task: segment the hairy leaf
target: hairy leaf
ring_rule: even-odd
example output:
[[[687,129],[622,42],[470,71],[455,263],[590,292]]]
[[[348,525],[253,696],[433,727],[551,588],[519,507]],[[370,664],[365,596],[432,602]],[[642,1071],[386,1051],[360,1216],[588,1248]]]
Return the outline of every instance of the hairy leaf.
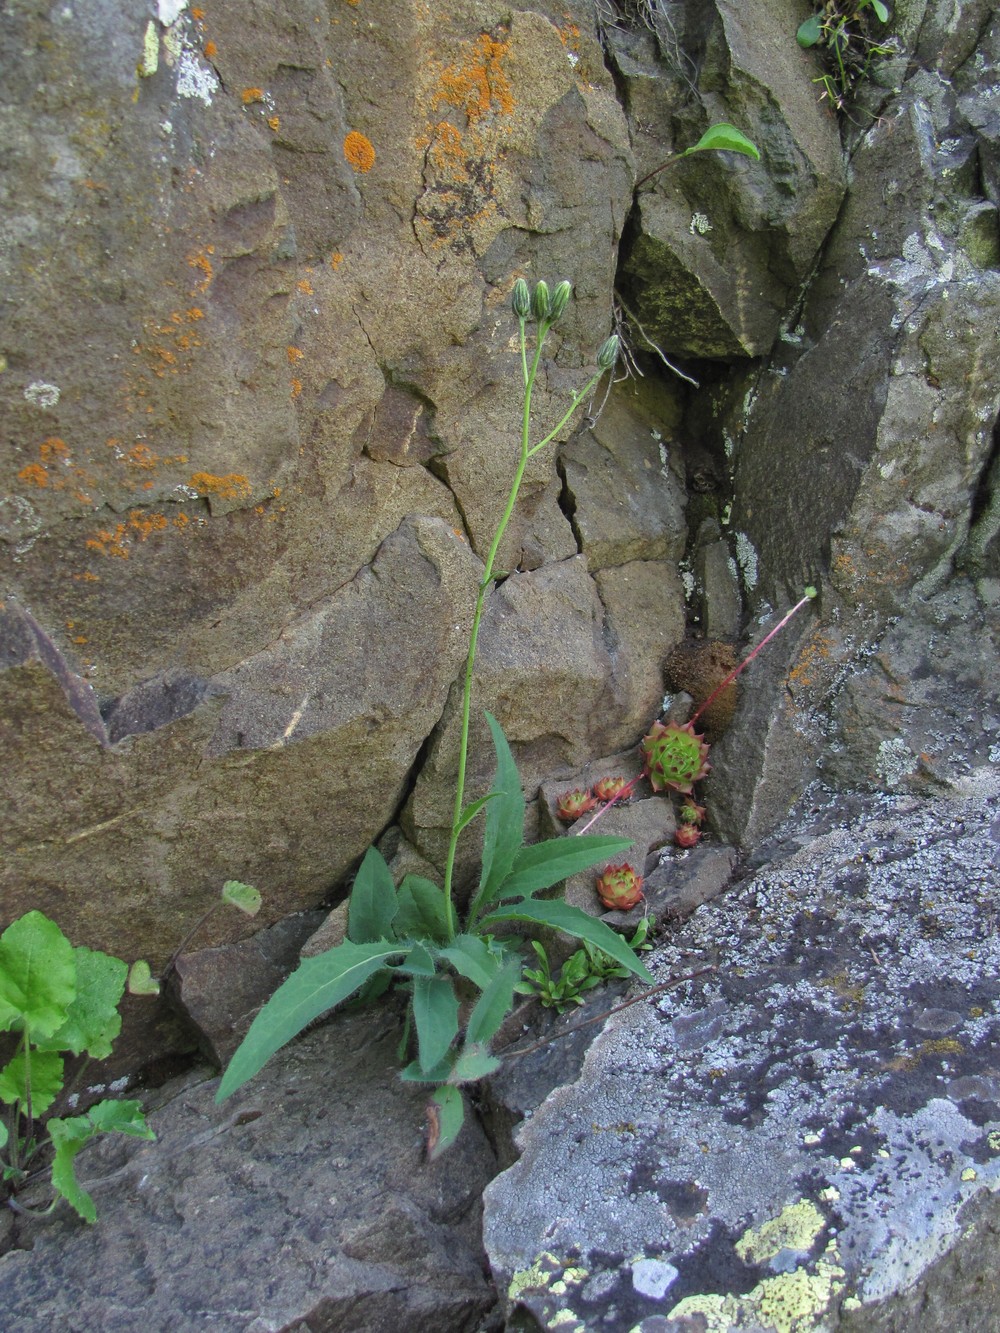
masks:
[[[418,1058],[421,1069],[425,1074],[441,1062],[450,1048],[458,1031],[458,1000],[450,979],[443,976],[419,976],[414,979],[412,1005],[417,1036]]]
[[[434,958],[429,950],[420,942],[411,947],[404,960],[392,969],[396,972],[412,976],[434,976],[436,969]]]
[[[158,995],[160,991],[160,983],[152,975],[148,961],[140,959],[133,962],[128,975],[128,990],[130,994],[138,996],[145,995]]]
[[[39,911],[30,911],[10,925],[0,937],[0,1030],[27,1030],[32,1040],[51,1035],[64,1023],[76,992],[76,963],[73,947],[57,925]]]
[[[306,959],[272,996],[255,1018],[241,1045],[234,1054],[222,1078],[215,1100],[220,1103],[259,1071],[267,1060],[314,1019],[348,998],[391,959],[407,952],[406,946],[385,941],[357,944],[349,940],[322,954]]]
[[[391,873],[381,853],[373,846],[367,851],[355,878],[350,897],[348,915],[348,939],[357,944],[364,944],[394,938],[393,923],[397,910],[397,896]]]
[[[464,1122],[465,1112],[463,1093],[457,1087],[447,1085],[437,1088],[427,1105],[427,1156],[430,1161],[436,1160],[456,1139]]]
[[[463,934],[456,936],[453,944],[440,950],[440,956],[448,961],[460,975],[469,980],[481,990],[485,990],[503,966],[503,957],[492,951],[482,938],[476,935]]]
[[[632,845],[630,840],[605,835],[583,835],[558,838],[521,848],[516,857],[510,875],[501,887],[498,897],[505,900],[523,895],[528,895],[556,884],[567,877],[605,860],[609,860],[626,851]]]
[[[497,763],[491,794],[494,798],[487,809],[480,884],[469,911],[469,921],[474,920],[481,908],[495,901],[499,887],[507,877],[523,842],[524,830],[525,803],[519,775],[508,744],[499,723],[488,711],[486,717],[491,730]]]
[[[466,1029],[466,1040],[470,1043],[486,1043],[493,1037],[512,1008],[514,988],[521,974],[522,960],[516,957],[511,959],[483,991],[472,1011]]]
[[[642,980],[652,985],[653,978],[646,967],[636,956],[622,937],[601,921],[578,908],[559,900],[527,899],[492,912],[483,922],[484,926],[510,921],[523,921],[549,926],[591,943],[613,958]]]
[[[470,1046],[464,1049],[454,1061],[449,1081],[455,1085],[477,1081],[496,1071],[501,1066],[501,1060],[482,1048]]]
[[[796,34],[796,38],[799,45],[804,48],[809,48],[817,44],[822,36],[822,15],[814,14],[804,21],[799,27]]]
[[[403,879],[398,892],[398,909],[394,923],[395,934],[400,938],[447,942],[449,933],[446,906],[443,891],[431,881],[417,875],[409,874]]]

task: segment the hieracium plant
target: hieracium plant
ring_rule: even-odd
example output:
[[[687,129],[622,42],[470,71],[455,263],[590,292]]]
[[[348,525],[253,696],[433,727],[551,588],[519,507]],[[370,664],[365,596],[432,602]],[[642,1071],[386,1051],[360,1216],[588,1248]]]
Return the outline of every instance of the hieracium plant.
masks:
[[[488,1047],[511,1008],[525,971],[524,941],[510,933],[512,925],[554,928],[590,944],[629,974],[651,983],[652,977],[625,940],[601,921],[559,899],[536,897],[571,875],[621,854],[632,844],[623,838],[595,835],[524,844],[525,799],[517,769],[499,722],[487,712],[496,758],[496,774],[489,793],[465,800],[476,649],[484,607],[493,584],[496,561],[529,461],[553,443],[604,374],[613,371],[620,347],[614,335],[597,350],[597,367],[549,432],[533,444],[531,437],[532,396],[547,337],[571,300],[571,284],[562,281],[552,290],[541,280],[532,289],[520,278],[514,285],[512,302],[519,329],[523,390],[520,443],[506,505],[487,553],[475,604],[464,676],[458,766],[451,829],[441,884],[411,873],[397,886],[382,855],[373,847],[364,855],[350,894],[346,940],[320,955],[306,959],[262,1008],[223,1075],[216,1099],[221,1102],[257,1073],[272,1055],[319,1016],[352,997],[373,998],[395,984],[408,992],[407,1044],[413,1047],[401,1078],[433,1086],[428,1109],[428,1153],[433,1159],[454,1141],[464,1120],[463,1086],[492,1073],[501,1063]],[[462,913],[455,900],[454,876],[459,838],[480,818],[484,826],[479,884]]]

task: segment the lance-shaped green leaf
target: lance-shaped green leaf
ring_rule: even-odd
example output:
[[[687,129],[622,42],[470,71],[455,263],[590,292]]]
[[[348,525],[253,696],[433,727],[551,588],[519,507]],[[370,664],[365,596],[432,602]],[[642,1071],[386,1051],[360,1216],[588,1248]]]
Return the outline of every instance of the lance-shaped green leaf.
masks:
[[[632,844],[630,840],[612,836],[598,835],[583,835],[558,838],[521,848],[516,856],[509,876],[500,887],[496,897],[504,900],[529,894],[551,887],[566,878],[603,861],[610,860],[628,850]]]
[[[215,1100],[221,1102],[261,1069],[270,1056],[304,1029],[312,1020],[354,994],[366,981],[391,960],[406,953],[407,947],[385,941],[357,944],[348,940],[325,953],[306,959],[272,996],[255,1018],[242,1043],[233,1056],[222,1078]]]
[[[11,924],[0,936],[0,1030],[28,1031],[32,1041],[49,1036],[64,1023],[76,992],[76,961],[72,945],[55,923],[38,910],[29,912]]]
[[[500,724],[488,711],[486,717],[491,730],[497,763],[496,771],[490,795],[492,799],[487,810],[479,887],[470,906],[468,920],[472,924],[483,908],[496,900],[498,890],[508,875],[523,841],[524,832],[525,802],[519,774]]]
[[[503,956],[492,951],[483,939],[476,935],[462,934],[456,937],[452,945],[438,951],[440,957],[446,959],[459,974],[469,980],[481,990],[485,990],[496,976],[504,964]]]
[[[425,1073],[435,1068],[444,1058],[458,1032],[458,1001],[451,980],[444,976],[417,976],[413,984],[412,1007],[417,1036],[418,1057],[421,1070]]]
[[[428,949],[421,942],[410,947],[409,952],[401,963],[394,966],[392,971],[411,976],[434,976],[436,971],[434,957]]]
[[[552,927],[591,943],[647,983],[653,984],[653,977],[620,935],[608,927],[605,923],[575,907],[560,900],[527,899],[493,911],[482,923],[484,927],[511,921],[524,921]]]
[[[521,975],[522,960],[517,957],[510,959],[484,990],[473,1008],[466,1029],[466,1041],[471,1044],[488,1043],[498,1030],[513,1005],[514,987]]]
[[[398,892],[398,908],[393,925],[395,934],[400,938],[446,942],[449,934],[446,906],[443,891],[431,881],[413,874],[408,874],[401,883]]]
[[[428,1132],[427,1137],[427,1154],[429,1160],[434,1161],[455,1141],[464,1121],[465,1112],[463,1095],[458,1087],[446,1085],[438,1088],[433,1094],[427,1107]]]
[[[355,878],[350,897],[348,913],[348,938],[357,945],[394,938],[393,921],[397,911],[397,896],[391,873],[381,853],[373,846],[367,851]]]
[[[37,1050],[56,1051],[69,1051],[77,1055],[86,1052],[93,1059],[104,1059],[111,1055],[113,1043],[121,1031],[122,1022],[118,1007],[124,993],[128,969],[123,960],[82,946],[73,950],[76,961],[76,993],[67,1013],[66,1021],[49,1037],[36,1039]]]
[[[496,1071],[501,1066],[501,1060],[482,1047],[470,1045],[463,1049],[454,1061],[449,1079],[450,1083],[456,1085],[475,1082]]]
[[[760,160],[760,153],[756,146],[733,125],[722,122],[709,127],[696,144],[685,150],[681,156],[686,156],[697,152],[711,150],[732,151],[746,155],[756,160]]]

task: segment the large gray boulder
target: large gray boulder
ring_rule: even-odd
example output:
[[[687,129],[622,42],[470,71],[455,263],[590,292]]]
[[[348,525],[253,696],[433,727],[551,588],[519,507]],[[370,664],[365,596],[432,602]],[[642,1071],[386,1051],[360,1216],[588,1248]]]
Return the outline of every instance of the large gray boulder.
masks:
[[[992,1276],[1000,1167],[1000,1085],[995,1074],[999,949],[992,921],[1000,877],[1000,786],[994,771],[980,768],[951,799],[813,795],[765,849],[766,863],[728,895],[706,905],[654,956],[658,979],[711,968],[710,973],[610,1018],[574,1081],[552,1092],[515,1134],[521,1157],[486,1190],[485,1245],[508,1315],[527,1310],[543,1329],[678,1330],[898,1329],[914,1319],[922,1330],[995,1328]]]

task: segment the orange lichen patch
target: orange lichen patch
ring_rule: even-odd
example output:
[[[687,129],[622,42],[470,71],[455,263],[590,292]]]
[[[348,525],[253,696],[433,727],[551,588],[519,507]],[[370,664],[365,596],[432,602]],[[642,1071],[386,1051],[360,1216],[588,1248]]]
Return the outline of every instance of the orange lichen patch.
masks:
[[[364,173],[369,171],[374,164],[376,155],[373,145],[364,135],[357,131],[350,131],[345,137],[343,144],[344,155],[347,161],[356,172]]]
[[[341,252],[337,251],[330,256],[329,264],[336,271],[344,261],[344,256]]]
[[[162,531],[168,527],[168,519],[161,513],[146,513],[140,510],[132,510],[128,518],[128,527],[138,534],[140,541],[144,541],[155,532]]]
[[[206,292],[211,284],[213,276],[213,269],[210,257],[214,252],[214,246],[209,245],[202,250],[189,255],[187,261],[190,266],[197,269],[203,274],[203,279],[194,285],[197,291]]]
[[[50,437],[42,442],[38,450],[43,461],[48,462],[59,460],[68,460],[70,453],[69,448],[63,440],[57,437]]]
[[[198,471],[190,477],[188,485],[200,495],[206,497],[215,496],[223,500],[247,500],[252,493],[252,487],[247,477],[234,473],[218,476]]]
[[[49,474],[47,468],[40,464],[35,463],[24,466],[18,473],[18,478],[23,484],[37,487],[43,489],[49,486]]]
[[[265,98],[264,90],[258,87],[244,87],[241,93],[241,100],[244,106],[263,102]]]
[[[269,127],[273,132],[277,132],[280,127],[280,117],[277,115],[273,115],[267,118],[267,123]]]
[[[93,582],[101,581],[99,576],[88,570],[81,572],[73,572],[72,577],[75,581]]]
[[[286,353],[290,364],[294,364],[304,358],[304,352],[299,348],[290,344],[286,349]]]
[[[214,59],[218,53],[218,49],[216,43],[210,40],[205,43],[203,49],[203,53],[206,58],[210,60]]]
[[[418,225],[431,246],[468,244],[476,233],[485,241],[497,213],[497,172],[504,158],[516,103],[504,65],[510,52],[510,42],[485,31],[473,42],[463,44],[459,58],[447,64],[439,63],[432,74],[425,102],[428,115],[424,132],[417,138],[416,147],[425,151],[426,190],[418,203]]]
[[[303,385],[301,380],[293,377],[290,382],[291,390],[291,398],[295,399],[300,396],[303,390]]]
[[[823,676],[833,656],[834,642],[830,636],[816,629],[810,636],[800,651],[798,660],[788,673],[789,685],[806,689],[822,681]]]
[[[202,8],[195,7],[190,11],[193,19],[198,23],[204,22],[205,12]]]
[[[192,307],[186,310],[185,315],[186,319],[191,322],[196,322],[202,320],[204,317],[204,311],[198,307]]]
[[[86,540],[86,547],[104,556],[128,559],[130,554],[126,540],[126,523],[118,523],[114,529],[99,529],[94,537]]]
[[[502,62],[510,53],[510,43],[497,40],[483,32],[473,45],[470,53],[464,60],[448,66],[441,71],[434,105],[446,103],[464,112],[470,125],[491,112],[510,115],[514,109],[514,101],[509,82],[502,67]]]
[[[311,283],[306,277],[297,281],[296,286],[299,292],[306,295],[312,295],[315,293]]]

